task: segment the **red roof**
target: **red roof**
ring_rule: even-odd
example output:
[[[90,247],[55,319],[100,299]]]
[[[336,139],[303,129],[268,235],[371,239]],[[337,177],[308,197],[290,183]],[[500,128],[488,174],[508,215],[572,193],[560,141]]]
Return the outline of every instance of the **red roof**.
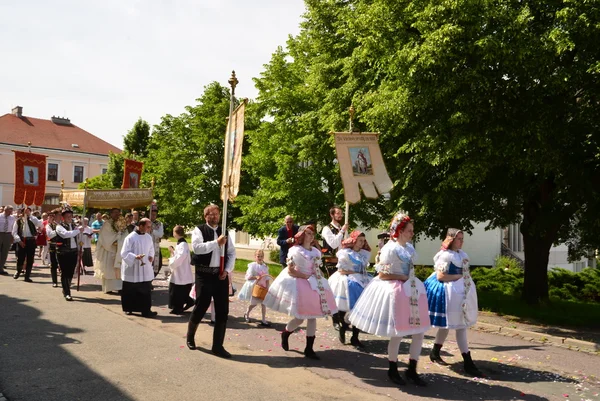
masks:
[[[114,153],[121,153],[120,149],[84,130],[70,123],[58,123],[48,120],[33,118],[25,116],[19,117],[13,114],[0,115],[0,143],[27,146],[30,141],[32,147],[39,148],[55,149],[80,153],[86,153],[102,155],[108,155],[110,150]],[[72,147],[75,143],[79,147]]]

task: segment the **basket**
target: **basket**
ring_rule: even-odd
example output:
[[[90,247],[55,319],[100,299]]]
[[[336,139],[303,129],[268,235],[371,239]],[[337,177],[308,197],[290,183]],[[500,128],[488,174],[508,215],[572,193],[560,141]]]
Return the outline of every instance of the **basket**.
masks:
[[[257,279],[255,284],[254,284],[252,292],[252,296],[261,300],[264,300],[268,292],[268,288],[260,285],[258,284],[259,280],[263,278],[264,277],[268,277],[272,279],[272,276],[268,275],[264,275]]]

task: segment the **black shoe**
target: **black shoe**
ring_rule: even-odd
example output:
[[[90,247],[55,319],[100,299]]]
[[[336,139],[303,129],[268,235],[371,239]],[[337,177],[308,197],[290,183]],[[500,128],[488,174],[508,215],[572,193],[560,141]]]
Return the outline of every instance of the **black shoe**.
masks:
[[[343,344],[345,344],[345,335],[347,328],[346,324],[343,321],[340,325],[339,330],[339,337],[338,335],[339,341]]]
[[[0,271],[0,275],[9,275],[9,273],[3,270],[4,271]]]
[[[289,339],[290,335],[294,332],[288,332],[288,331],[284,329],[285,330],[281,332],[281,344],[282,348],[286,351],[289,351]]]
[[[398,385],[406,385],[406,384],[405,380],[401,377],[398,371],[397,362],[395,362],[389,361],[388,378],[394,383]]]
[[[125,314],[129,316],[130,314],[131,316],[133,312],[131,311],[125,311]]]
[[[360,341],[358,337],[360,330],[357,328],[353,327],[352,330],[352,336],[350,342],[351,345],[357,348],[363,349],[365,348],[363,344]]]
[[[66,295],[65,298],[67,301],[73,301],[73,297],[72,299],[71,295]]]
[[[208,323],[209,325],[214,327],[216,322],[212,320]]]
[[[410,359],[409,360],[409,366],[405,374],[408,381],[413,383],[418,386],[422,387],[426,387],[427,383],[420,377],[416,370],[417,362],[416,360]]]
[[[441,357],[440,353],[442,346],[442,344],[434,344],[434,345],[430,354],[430,360],[433,362],[438,364],[442,366],[448,366],[448,362],[447,364]]]
[[[197,323],[194,323],[191,321],[188,322],[188,327],[186,337],[186,343],[187,347],[191,350],[195,350],[196,348],[195,339],[195,335],[198,325]]]
[[[20,276],[20,272],[19,274],[18,272],[14,274],[13,277],[15,280],[19,278]]]
[[[57,288],[58,286],[58,284],[57,283],[53,283],[52,286],[53,288]]]
[[[170,314],[179,315],[183,315],[183,311],[182,309],[178,309],[176,310],[174,309],[169,312]]]
[[[259,326],[264,327],[271,327],[271,323],[267,322],[265,322],[261,321],[259,324]]]
[[[148,311],[150,312],[142,313],[142,317],[147,318],[152,318],[158,315],[159,314],[155,311]]]
[[[481,378],[485,378],[486,376],[485,374],[478,369],[475,365],[472,360],[470,351],[466,353],[461,354],[464,360],[464,368],[466,373],[472,376]]]
[[[212,349],[212,353],[215,355],[225,359],[229,359],[232,358],[232,355],[222,347],[221,347],[217,349]]]
[[[26,282],[33,283],[33,280],[29,278],[25,278],[24,281]]]

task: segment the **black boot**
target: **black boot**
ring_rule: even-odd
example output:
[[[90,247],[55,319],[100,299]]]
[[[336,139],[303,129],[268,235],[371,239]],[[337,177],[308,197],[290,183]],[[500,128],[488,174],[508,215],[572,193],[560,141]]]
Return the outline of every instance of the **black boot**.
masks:
[[[409,381],[414,383],[415,385],[424,387],[428,385],[427,384],[423,379],[421,379],[416,370],[417,362],[416,360],[410,359],[409,360],[409,366],[407,370],[406,371],[406,376],[408,380]]]
[[[339,339],[342,344],[345,344],[345,334],[348,329],[349,329],[349,325],[345,322],[344,318],[345,316],[345,312],[341,311],[337,313],[339,320]]]
[[[405,380],[401,377],[398,371],[398,369],[397,362],[389,361],[388,378],[394,383],[398,385],[406,385],[406,384]]]
[[[195,350],[196,349],[195,340],[195,334],[199,323],[195,323],[190,320],[188,323],[187,337],[186,342],[187,347],[191,350]]]
[[[359,348],[364,349],[364,345],[360,342],[358,336],[360,332],[360,331],[358,328],[354,327],[352,327],[352,336],[350,341],[351,345],[357,348]]]
[[[307,336],[306,339],[306,347],[304,351],[304,354],[307,358],[315,360],[320,360],[320,357],[315,353],[313,349],[314,343],[316,337],[314,336]]]
[[[441,357],[440,353],[442,346],[442,344],[434,344],[434,345],[430,354],[430,360],[433,362],[443,366],[448,366],[448,362],[447,364]]]
[[[212,353],[220,357],[228,359],[232,357],[230,353],[226,351],[223,345],[225,337],[226,331],[226,321],[216,321],[213,331],[213,338]]]
[[[336,313],[332,315],[332,318],[333,326],[335,330],[339,330],[340,328],[340,321],[338,313]]]
[[[483,378],[487,376],[477,368],[472,360],[470,351],[466,353],[462,353],[462,356],[464,360],[464,368],[466,373],[473,376]]]
[[[289,337],[293,332],[294,331],[290,332],[284,329],[285,330],[281,332],[281,344],[282,348],[286,351],[289,351]]]

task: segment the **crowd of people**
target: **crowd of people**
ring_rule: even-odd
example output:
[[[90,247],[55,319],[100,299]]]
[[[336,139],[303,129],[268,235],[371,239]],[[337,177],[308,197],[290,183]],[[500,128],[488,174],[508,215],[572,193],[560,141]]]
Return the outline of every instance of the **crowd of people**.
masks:
[[[277,241],[280,248],[280,262],[284,268],[276,278],[271,277],[261,249],[255,253],[255,261],[249,264],[238,298],[249,303],[243,318],[247,323],[254,308],[261,305],[261,327],[271,327],[266,318],[267,308],[287,315],[291,318],[281,333],[281,347],[288,352],[292,334],[306,321],[305,356],[310,359],[321,359],[314,349],[318,318],[331,316],[341,343],[346,344],[346,333],[351,331],[350,346],[365,349],[359,338],[361,332],[389,338],[387,377],[395,384],[404,385],[408,381],[418,386],[427,385],[416,371],[425,332],[433,327],[437,329],[434,346],[430,354],[431,361],[445,366],[440,352],[450,330],[455,330],[466,373],[475,376],[484,376],[472,360],[467,341],[467,329],[476,323],[477,315],[477,293],[469,271],[469,257],[462,249],[465,234],[459,229],[449,229],[438,253],[433,258],[435,272],[423,283],[415,276],[414,267],[417,255],[412,243],[415,222],[407,215],[399,212],[393,219],[387,232],[380,235],[374,277],[368,271],[372,249],[362,231],[352,231],[343,223],[343,211],[338,206],[330,209],[331,222],[322,228],[322,246],[317,242],[315,224],[295,225],[292,216],[285,216],[285,225],[279,229]],[[157,218],[157,209],[151,209],[149,219],[135,212],[124,215],[116,207],[107,215],[98,214],[90,227],[86,218],[75,218],[70,208],[52,210],[41,218],[31,215],[31,208],[24,208],[14,215],[12,206],[6,205],[0,213],[0,274],[6,275],[5,262],[11,245],[15,245],[17,254],[16,279],[25,271],[24,280],[30,283],[34,254],[38,246],[48,247],[41,253],[49,258],[53,286],[57,287],[59,270],[64,299],[71,302],[71,284],[76,266],[94,266],[95,275],[102,280],[102,292],[120,294],[123,311],[128,314],[139,313],[148,319],[157,315],[152,309],[152,282],[162,267],[160,242],[164,235],[164,226]],[[210,306],[213,329],[212,353],[223,358],[232,358],[224,346],[229,310],[229,297],[234,294],[231,289],[231,277],[236,257],[233,241],[220,229],[220,208],[212,204],[203,209],[204,222],[193,229],[189,245],[182,225],[172,228],[177,245],[169,248],[169,307],[172,313],[180,315],[193,307],[187,326],[186,347],[196,350],[195,335],[199,325]],[[398,371],[399,347],[403,336],[411,336],[408,367],[403,378]],[[92,237],[96,243],[95,258],[91,252]],[[38,237],[43,235],[46,242],[42,245]]]

